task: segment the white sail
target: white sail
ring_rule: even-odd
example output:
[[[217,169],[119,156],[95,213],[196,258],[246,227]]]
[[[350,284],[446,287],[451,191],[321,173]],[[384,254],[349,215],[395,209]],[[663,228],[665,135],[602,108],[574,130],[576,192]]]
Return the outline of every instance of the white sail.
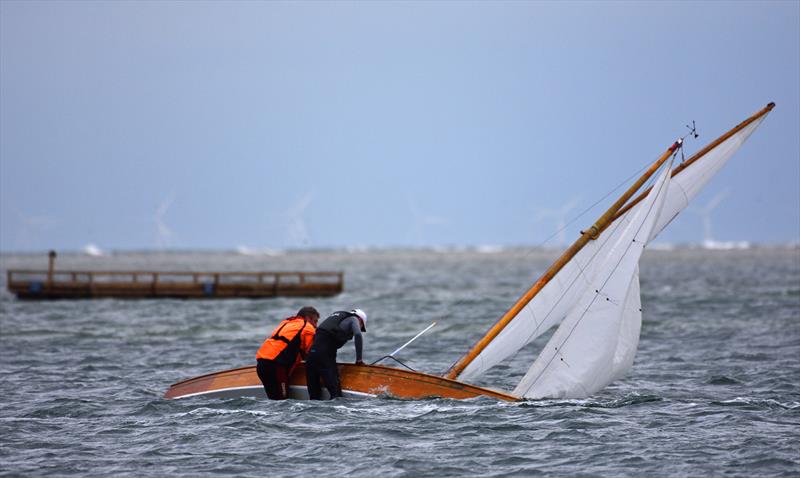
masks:
[[[598,267],[629,222],[630,214],[626,214],[611,225],[595,240],[590,242],[577,253],[575,257],[562,268],[475,359],[459,375],[459,380],[468,380],[478,376],[515,353],[521,348],[554,326],[558,325],[596,275]]]
[[[761,123],[767,115],[764,115],[733,135],[683,170],[676,174],[671,183],[671,187],[665,202],[663,212],[653,232],[651,240],[657,236],[688,204],[702,189],[708,182],[727,162]]]
[[[476,378],[492,367],[514,355],[518,350],[561,322],[597,273],[599,265],[635,213],[640,203],[608,226],[597,239],[589,243],[575,255],[573,259],[562,268],[495,338],[481,352],[457,377],[461,380],[468,380]],[[655,237],[687,206],[689,202],[722,167],[764,119],[764,115],[733,135],[680,172],[672,179],[662,212],[651,234],[650,241]]]
[[[612,371],[612,381],[620,379],[629,371],[632,366],[639,342],[642,320],[642,312],[640,291],[639,284],[639,272],[637,266],[628,291],[628,296],[626,300],[619,332],[617,345],[613,360]]]
[[[640,315],[627,313],[630,294],[638,294],[638,280],[634,283],[640,258],[658,218],[668,190],[671,170],[668,166],[661,174],[651,190],[602,262],[602,268],[547,344],[514,391],[514,395],[529,398],[582,398],[597,392],[627,370],[628,359],[632,359],[629,344],[620,344],[620,337],[625,336],[629,341],[632,330],[629,321],[633,319],[634,324],[640,320]]]

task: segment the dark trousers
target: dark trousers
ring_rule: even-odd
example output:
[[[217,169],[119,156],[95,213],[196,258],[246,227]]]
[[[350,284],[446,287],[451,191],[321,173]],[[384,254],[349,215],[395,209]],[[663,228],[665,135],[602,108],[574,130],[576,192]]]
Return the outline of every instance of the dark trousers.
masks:
[[[258,359],[256,369],[258,376],[262,383],[269,399],[276,400],[284,400],[288,398],[289,386],[289,372],[288,367],[278,364],[271,360],[263,359]]]
[[[311,400],[318,400],[322,399],[320,380],[321,379],[330,395],[331,399],[343,396],[342,394],[338,370],[336,362],[336,350],[331,351],[327,350],[320,350],[312,347],[306,362],[306,374],[308,394]]]

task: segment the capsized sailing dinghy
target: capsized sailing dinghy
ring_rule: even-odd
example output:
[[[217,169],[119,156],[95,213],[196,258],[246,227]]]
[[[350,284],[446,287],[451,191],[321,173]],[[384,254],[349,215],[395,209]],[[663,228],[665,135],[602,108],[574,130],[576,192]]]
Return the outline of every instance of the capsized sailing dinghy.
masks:
[[[638,265],[643,249],[678,215],[730,158],[776,105],[771,103],[712,142],[687,160],[674,166],[673,161],[682,146],[682,140],[677,141],[589,228],[569,247],[533,285],[443,377],[385,366],[339,364],[344,396],[374,396],[383,394],[408,399],[439,397],[460,399],[483,396],[504,400],[527,398],[582,398],[595,393],[622,376],[631,368],[638,343],[641,324],[641,311]],[[199,396],[226,397],[247,396],[266,397],[253,366],[208,374],[173,384],[165,394],[166,399]],[[513,392],[500,392],[466,383],[504,360],[554,326],[558,327]],[[290,379],[292,398],[307,398],[304,367],[299,366]],[[657,178],[645,189],[645,184],[657,174]]]

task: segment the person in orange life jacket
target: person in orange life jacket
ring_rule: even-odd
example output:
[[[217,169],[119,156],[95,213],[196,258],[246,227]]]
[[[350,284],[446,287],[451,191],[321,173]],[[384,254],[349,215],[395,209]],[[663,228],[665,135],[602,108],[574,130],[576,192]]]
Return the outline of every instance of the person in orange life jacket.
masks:
[[[337,350],[350,340],[354,339],[356,355],[356,364],[363,365],[362,356],[362,332],[366,332],[367,313],[360,309],[354,309],[350,311],[341,311],[333,313],[320,324],[314,337],[313,343],[306,358],[306,371],[307,387],[310,399],[317,400],[322,399],[320,380],[321,379],[329,393],[331,399],[342,396],[341,386],[336,361]]]
[[[293,370],[307,354],[312,344],[319,315],[318,311],[312,307],[303,307],[298,311],[297,315],[283,320],[264,342],[256,354],[257,364],[256,371],[263,385],[268,398],[274,400],[283,400],[288,398],[289,386],[289,378]]]

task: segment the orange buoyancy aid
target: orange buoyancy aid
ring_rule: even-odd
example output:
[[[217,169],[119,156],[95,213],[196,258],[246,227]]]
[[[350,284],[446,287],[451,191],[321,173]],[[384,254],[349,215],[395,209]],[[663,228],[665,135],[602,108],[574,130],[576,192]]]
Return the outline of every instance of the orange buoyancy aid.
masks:
[[[256,358],[272,360],[281,365],[292,367],[301,361],[306,355],[312,344],[315,331],[315,327],[303,317],[291,317],[282,321],[264,342],[256,354]]]

